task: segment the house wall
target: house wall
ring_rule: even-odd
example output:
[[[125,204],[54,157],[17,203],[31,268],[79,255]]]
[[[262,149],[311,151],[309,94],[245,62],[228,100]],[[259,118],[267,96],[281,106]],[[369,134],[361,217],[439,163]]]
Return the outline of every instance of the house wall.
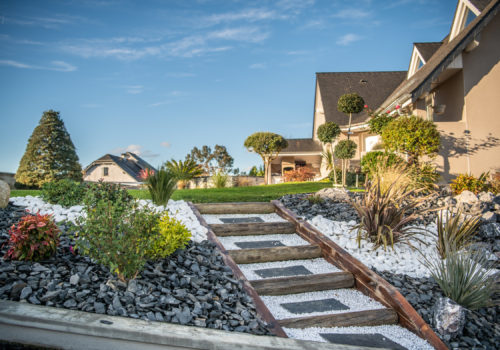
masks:
[[[114,163],[107,164],[100,164],[89,169],[84,177],[84,181],[97,182],[101,180],[101,178],[104,182],[127,183],[137,183],[138,181],[133,178]],[[108,176],[103,176],[103,168],[108,166]]]
[[[319,141],[318,137],[317,136],[317,131],[318,127],[326,122],[326,120],[324,112],[324,108],[322,102],[321,94],[318,83],[316,83],[315,104],[314,108],[313,129],[313,139]]]

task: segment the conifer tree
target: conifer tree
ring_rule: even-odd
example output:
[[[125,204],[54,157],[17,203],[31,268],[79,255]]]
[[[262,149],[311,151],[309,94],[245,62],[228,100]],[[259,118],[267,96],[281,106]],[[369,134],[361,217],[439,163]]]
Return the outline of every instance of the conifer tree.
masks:
[[[58,112],[51,110],[44,112],[40,120],[39,124],[34,130],[28,141],[27,147],[15,176],[17,183],[29,187],[39,187],[45,183],[61,179],[71,179],[77,181],[82,181],[82,171],[81,166],[73,144],[70,137]]]

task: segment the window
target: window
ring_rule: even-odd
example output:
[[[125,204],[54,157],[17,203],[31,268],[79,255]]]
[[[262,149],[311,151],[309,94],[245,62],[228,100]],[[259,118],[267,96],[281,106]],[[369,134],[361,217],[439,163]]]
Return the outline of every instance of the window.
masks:
[[[109,171],[108,167],[103,167],[103,176],[107,176],[109,175]]]

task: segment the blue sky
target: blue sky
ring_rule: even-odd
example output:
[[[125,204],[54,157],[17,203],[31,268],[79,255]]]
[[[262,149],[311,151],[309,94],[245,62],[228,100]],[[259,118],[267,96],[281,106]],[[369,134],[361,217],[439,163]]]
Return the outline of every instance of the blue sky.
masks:
[[[15,172],[26,147],[27,141],[44,111],[50,109],[60,111],[83,167],[106,153],[118,154],[126,150],[134,151],[156,166],[171,158],[182,159],[195,146],[223,144],[235,159],[235,166],[244,171],[261,162],[259,157],[246,151],[242,144],[246,137],[255,131],[272,131],[289,138],[311,137],[312,126],[315,72],[407,70],[413,42],[439,41],[448,33],[456,4],[456,0],[356,0],[348,1],[320,0],[232,1],[192,0],[150,1],[86,0],[51,0],[37,1],[1,0],[0,6],[0,171]]]

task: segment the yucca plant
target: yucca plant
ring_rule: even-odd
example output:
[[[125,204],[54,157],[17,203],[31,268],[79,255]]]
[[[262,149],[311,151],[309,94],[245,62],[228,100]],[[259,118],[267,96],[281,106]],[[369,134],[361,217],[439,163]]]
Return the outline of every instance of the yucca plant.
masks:
[[[462,218],[462,213],[460,209],[454,216],[452,212],[448,211],[444,221],[443,218],[443,212],[441,212],[437,219],[437,246],[436,246],[439,256],[444,260],[447,256],[447,250],[451,247],[460,250],[469,246],[481,223],[481,216],[471,216]]]
[[[185,188],[187,182],[197,176],[201,175],[204,172],[200,165],[196,163],[193,159],[189,158],[184,161],[181,160],[177,161],[173,159],[167,161],[165,165],[168,170],[177,178],[178,182],[178,188],[181,189]]]
[[[225,188],[229,179],[229,175],[221,171],[216,171],[211,177],[213,184],[215,188]]]
[[[151,195],[152,201],[157,205],[166,205],[171,196],[174,191],[177,180],[176,176],[168,169],[163,166],[160,169],[146,179],[146,185]]]
[[[409,226],[410,223],[419,217],[424,211],[417,208],[431,197],[431,195],[419,197],[414,196],[420,191],[411,188],[409,184],[402,184],[398,181],[404,181],[400,178],[396,178],[395,181],[382,191],[381,185],[381,181],[368,182],[366,190],[362,199],[353,201],[351,203],[360,218],[360,223],[352,229],[357,229],[357,240],[359,247],[363,238],[375,244],[373,249],[377,249],[382,245],[386,251],[388,245],[394,248],[394,243],[399,242],[403,242],[411,246],[411,239],[424,243],[417,235],[426,233],[425,230]]]
[[[471,310],[475,310],[493,304],[492,298],[495,286],[493,270],[486,268],[488,261],[485,253],[479,250],[474,250],[458,251],[455,247],[449,246],[446,259],[442,259],[438,256],[431,258],[424,256],[422,262],[428,269],[434,279],[440,287],[444,295],[453,300],[457,303]]]

